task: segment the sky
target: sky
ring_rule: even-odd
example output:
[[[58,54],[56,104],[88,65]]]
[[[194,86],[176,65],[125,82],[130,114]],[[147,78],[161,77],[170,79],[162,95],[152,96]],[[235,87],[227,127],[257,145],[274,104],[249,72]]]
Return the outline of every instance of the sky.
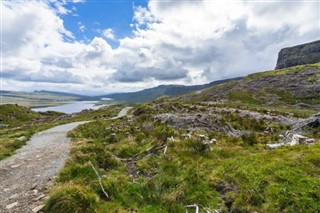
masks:
[[[29,91],[40,90],[60,91],[91,95],[135,91],[163,84],[179,84],[190,85],[207,83],[212,81],[241,76],[254,72],[275,69],[278,51],[283,48],[320,39],[320,1],[234,0],[142,0],[138,1],[112,0],[1,0],[1,85],[1,90]]]

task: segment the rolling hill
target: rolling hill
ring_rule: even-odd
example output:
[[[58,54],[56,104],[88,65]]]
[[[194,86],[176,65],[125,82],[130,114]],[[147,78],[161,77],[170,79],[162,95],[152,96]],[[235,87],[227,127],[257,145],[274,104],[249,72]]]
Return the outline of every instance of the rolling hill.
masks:
[[[118,102],[129,103],[142,103],[154,100],[162,96],[173,96],[188,93],[194,91],[202,90],[210,87],[231,81],[242,79],[240,77],[239,78],[235,78],[217,81],[202,85],[187,86],[181,85],[162,85],[152,88],[141,90],[143,91],[124,93],[119,93],[100,96],[97,97],[101,98],[110,98]]]

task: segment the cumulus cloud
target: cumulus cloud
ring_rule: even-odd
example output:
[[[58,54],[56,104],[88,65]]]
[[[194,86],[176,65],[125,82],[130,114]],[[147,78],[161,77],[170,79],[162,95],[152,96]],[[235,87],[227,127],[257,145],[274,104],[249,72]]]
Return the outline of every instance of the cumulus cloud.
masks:
[[[15,82],[16,87],[25,89],[28,85],[32,88],[54,87],[53,85],[72,91],[78,90],[85,91],[105,92],[138,89],[165,83],[174,83],[197,84],[220,79],[245,75],[252,72],[268,69],[272,69],[275,65],[277,54],[281,48],[319,39],[319,3],[299,1],[290,2],[280,1],[265,2],[257,1],[160,1],[150,0],[147,7],[134,6],[134,14],[132,18],[133,36],[121,38],[115,36],[116,32],[111,28],[100,31],[102,37],[96,37],[87,43],[77,41],[72,32],[65,29],[61,15],[71,13],[65,8],[66,0],[51,0],[49,1],[24,1],[19,3],[12,1],[1,1],[3,15],[2,32],[3,72],[3,86],[12,89],[12,82]],[[119,41],[119,46],[113,49],[107,41]],[[85,32],[85,26],[79,22],[79,30]],[[83,0],[72,0],[77,3]]]

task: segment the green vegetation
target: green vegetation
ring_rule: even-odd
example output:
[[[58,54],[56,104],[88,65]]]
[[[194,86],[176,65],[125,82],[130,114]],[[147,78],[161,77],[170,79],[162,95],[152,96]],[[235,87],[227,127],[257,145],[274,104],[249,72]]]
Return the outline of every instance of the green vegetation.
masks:
[[[17,105],[6,104],[4,105],[0,105],[0,124],[2,125],[0,128],[0,160],[1,160],[14,154],[14,151],[24,145],[30,139],[32,135],[40,131],[62,124],[77,121],[99,119],[103,119],[111,117],[116,116],[118,112],[121,109],[119,105],[116,105],[99,109],[95,111],[85,111],[76,115],[67,116],[62,113],[52,112],[39,113],[31,110],[29,108]]]
[[[157,102],[136,106],[133,112],[134,118],[124,118],[116,120],[100,120],[80,126],[69,134],[74,141],[70,156],[65,167],[61,172],[47,202],[46,212],[78,212],[82,207],[73,205],[83,199],[85,212],[185,212],[187,205],[196,203],[203,209],[219,209],[223,212],[315,212],[319,209],[320,187],[319,181],[320,169],[319,143],[312,146],[285,147],[270,151],[265,149],[265,144],[278,141],[278,135],[289,127],[269,120],[260,120],[234,112],[224,111],[225,107],[216,109],[217,106],[197,105],[170,102],[158,100]],[[222,132],[198,130],[188,139],[183,136],[187,130],[182,128],[175,128],[153,119],[153,115],[160,113],[184,112],[182,113],[208,113],[215,109],[212,120],[222,119],[220,125],[227,124],[240,131],[249,131],[240,137],[232,137]],[[208,140],[215,138],[218,143],[209,145],[204,143],[197,136],[200,132],[208,136]],[[102,184],[108,196],[103,193],[91,164],[92,163],[102,178]],[[266,127],[272,127],[272,132],[265,134]],[[174,141],[166,139],[173,137]]]
[[[18,105],[4,104],[5,105],[0,105],[0,123],[3,124],[16,124],[21,125],[19,124],[24,123],[32,120],[37,118],[41,118],[45,116],[33,111],[26,107],[22,107]]]
[[[30,112],[25,108],[10,106],[5,115],[0,118],[10,126],[1,128],[0,159],[10,155],[25,142],[17,139],[22,135],[28,138],[35,132],[55,125],[73,121],[88,120],[94,121],[80,126],[68,134],[73,140],[70,157],[56,179],[55,185],[50,189],[50,195],[45,207],[45,212],[186,212],[186,205],[195,204],[199,205],[202,213],[206,210],[224,212],[308,212],[319,212],[320,188],[320,134],[317,126],[304,128],[301,134],[315,139],[316,143],[310,145],[284,146],[274,150],[267,149],[266,144],[282,142],[285,132],[292,130],[292,123],[301,118],[306,118],[318,112],[320,100],[317,86],[320,64],[302,65],[286,69],[253,74],[239,81],[231,81],[212,88],[174,98],[163,97],[146,104],[135,105],[129,116],[113,120],[107,119],[116,115],[123,106],[115,105],[95,111],[87,111],[71,116],[50,112],[43,114]]]
[[[275,70],[271,70],[262,72],[254,73],[249,75],[244,79],[254,79],[258,77],[269,76],[275,76],[286,75],[290,73],[297,72],[299,72],[305,69],[312,68],[318,68],[320,67],[320,63],[316,63],[314,64],[302,65],[298,65],[293,67],[281,69]]]

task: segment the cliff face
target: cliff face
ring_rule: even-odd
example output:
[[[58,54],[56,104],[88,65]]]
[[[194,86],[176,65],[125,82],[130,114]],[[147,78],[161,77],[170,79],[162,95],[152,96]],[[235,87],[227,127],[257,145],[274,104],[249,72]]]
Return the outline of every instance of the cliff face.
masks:
[[[320,40],[292,47],[285,48],[280,51],[278,55],[278,57],[277,64],[275,69],[281,69],[290,67],[298,65],[309,64],[320,62]]]

